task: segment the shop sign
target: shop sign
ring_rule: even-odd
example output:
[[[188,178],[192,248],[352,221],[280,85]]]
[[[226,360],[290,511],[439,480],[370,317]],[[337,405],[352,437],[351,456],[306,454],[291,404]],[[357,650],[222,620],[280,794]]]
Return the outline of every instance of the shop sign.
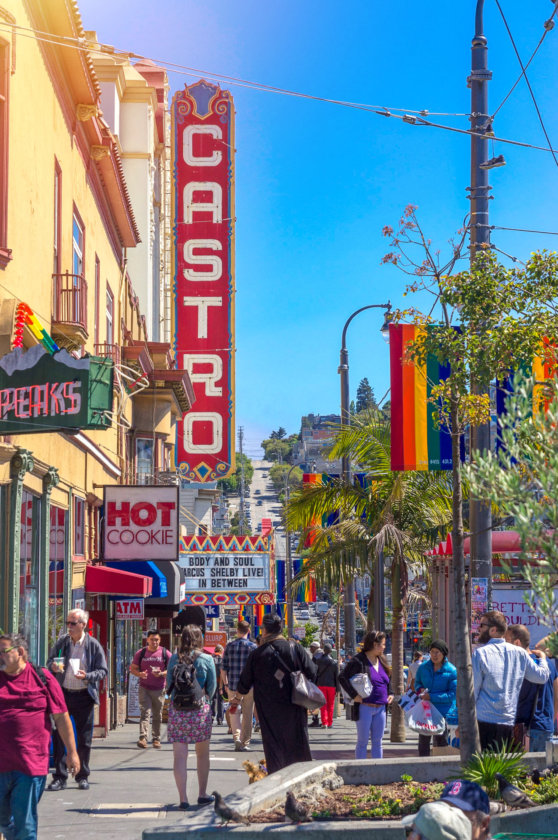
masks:
[[[178,533],[179,515],[178,486],[138,486],[106,485],[104,489],[104,509],[105,513],[104,534],[104,560],[176,560],[178,553]]]
[[[536,610],[530,609],[523,596],[532,594],[531,589],[502,589],[493,587],[491,608],[503,613],[509,625],[520,624],[525,625],[531,634],[531,647],[551,632],[552,628],[545,624],[544,616]]]
[[[184,569],[186,592],[235,592],[239,590],[249,592],[258,592],[270,589],[270,559],[269,554],[261,552],[223,553],[197,553],[193,554],[181,553],[179,557],[179,565]]]
[[[186,480],[204,482],[222,478],[234,471],[235,445],[234,408],[234,203],[234,108],[231,93],[202,80],[175,94],[171,110],[172,134],[172,169],[175,178],[173,208],[174,213],[175,319],[176,353],[179,367],[187,371],[193,384],[195,399],[194,407],[184,415],[177,437],[176,456],[177,470]]]
[[[209,630],[205,632],[204,639],[204,646],[214,647],[219,644],[223,647],[225,647],[227,643],[227,632],[209,631]]]
[[[204,608],[205,610],[206,618],[211,619],[215,618],[219,618],[220,610],[219,606],[215,605],[208,605]]]
[[[91,357],[76,359],[63,349],[51,355],[38,343],[26,351],[18,347],[0,359],[0,434],[70,431],[105,428],[111,425],[113,373],[113,364],[108,360]]]
[[[144,598],[131,598],[127,599],[116,600],[116,618],[119,620],[129,620],[134,619],[143,620],[144,616]]]

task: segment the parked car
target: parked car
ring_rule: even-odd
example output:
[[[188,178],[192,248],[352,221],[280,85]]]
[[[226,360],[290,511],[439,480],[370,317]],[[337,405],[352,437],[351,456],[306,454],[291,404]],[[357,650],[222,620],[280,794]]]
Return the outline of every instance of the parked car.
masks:
[[[263,504],[263,503],[262,499],[258,499],[256,502],[257,507],[258,506],[262,506]]]
[[[255,495],[259,495],[261,494],[261,490],[259,489],[255,489],[254,493]]]

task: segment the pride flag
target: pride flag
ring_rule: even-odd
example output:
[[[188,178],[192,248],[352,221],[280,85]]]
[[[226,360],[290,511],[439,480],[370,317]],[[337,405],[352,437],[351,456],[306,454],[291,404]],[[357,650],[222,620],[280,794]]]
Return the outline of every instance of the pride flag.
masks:
[[[546,412],[548,408],[548,399],[544,394],[545,384],[558,375],[558,367],[557,348],[544,338],[541,354],[535,357],[531,365],[525,364],[520,365],[519,369],[527,376],[532,376],[536,384],[533,389],[532,402],[533,413],[536,414],[541,411]],[[507,413],[506,400],[514,391],[514,376],[513,372],[503,380],[496,381],[496,411],[498,419]],[[502,445],[501,436],[501,430],[498,425],[496,443],[496,448],[500,449]]]
[[[435,405],[429,401],[432,387],[447,379],[450,373],[450,365],[442,365],[432,353],[423,364],[405,358],[407,346],[418,338],[421,332],[428,328],[402,324],[390,324],[391,426],[391,470],[396,471],[432,470],[448,470],[452,468],[452,455],[451,436],[446,426],[436,427],[434,420]]]

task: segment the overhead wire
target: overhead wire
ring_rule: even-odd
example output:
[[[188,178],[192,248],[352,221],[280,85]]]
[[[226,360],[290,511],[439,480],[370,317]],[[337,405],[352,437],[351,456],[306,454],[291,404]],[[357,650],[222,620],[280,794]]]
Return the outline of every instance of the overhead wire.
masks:
[[[556,165],[558,166],[558,159],[552,147],[552,144],[544,123],[537,101],[530,83],[524,66],[510,28],[502,8],[500,4],[499,0],[495,0],[497,6],[499,10],[503,20],[514,50],[522,71],[522,75],[524,78],[537,113],[540,124]],[[555,5],[553,16],[556,12],[558,7]]]

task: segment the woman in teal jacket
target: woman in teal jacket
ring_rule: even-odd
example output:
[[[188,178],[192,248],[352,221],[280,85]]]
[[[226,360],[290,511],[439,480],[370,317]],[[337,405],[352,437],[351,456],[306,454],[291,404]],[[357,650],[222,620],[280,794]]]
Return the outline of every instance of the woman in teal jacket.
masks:
[[[420,665],[417,671],[414,688],[423,700],[429,700],[446,719],[455,713],[456,703],[457,672],[455,666],[448,661],[448,645],[442,640],[434,640],[430,648],[430,659]],[[418,751],[420,756],[430,756],[430,750],[431,736],[426,734],[419,734]],[[447,746],[447,725],[446,732],[441,735],[434,735],[434,746]]]
[[[188,810],[189,806],[186,792],[187,774],[188,744],[194,742],[196,751],[198,784],[198,805],[205,805],[213,801],[213,797],[206,795],[210,761],[210,743],[212,720],[210,702],[216,688],[216,673],[213,659],[210,655],[203,653],[203,636],[200,628],[195,625],[188,625],[183,629],[177,653],[173,654],[168,664],[166,686],[168,693],[173,682],[174,666],[180,661],[194,664],[197,681],[206,694],[202,707],[191,711],[185,711],[174,707],[172,691],[170,695],[171,699],[168,717],[168,741],[173,744],[174,774],[180,802],[178,807],[182,810]]]

